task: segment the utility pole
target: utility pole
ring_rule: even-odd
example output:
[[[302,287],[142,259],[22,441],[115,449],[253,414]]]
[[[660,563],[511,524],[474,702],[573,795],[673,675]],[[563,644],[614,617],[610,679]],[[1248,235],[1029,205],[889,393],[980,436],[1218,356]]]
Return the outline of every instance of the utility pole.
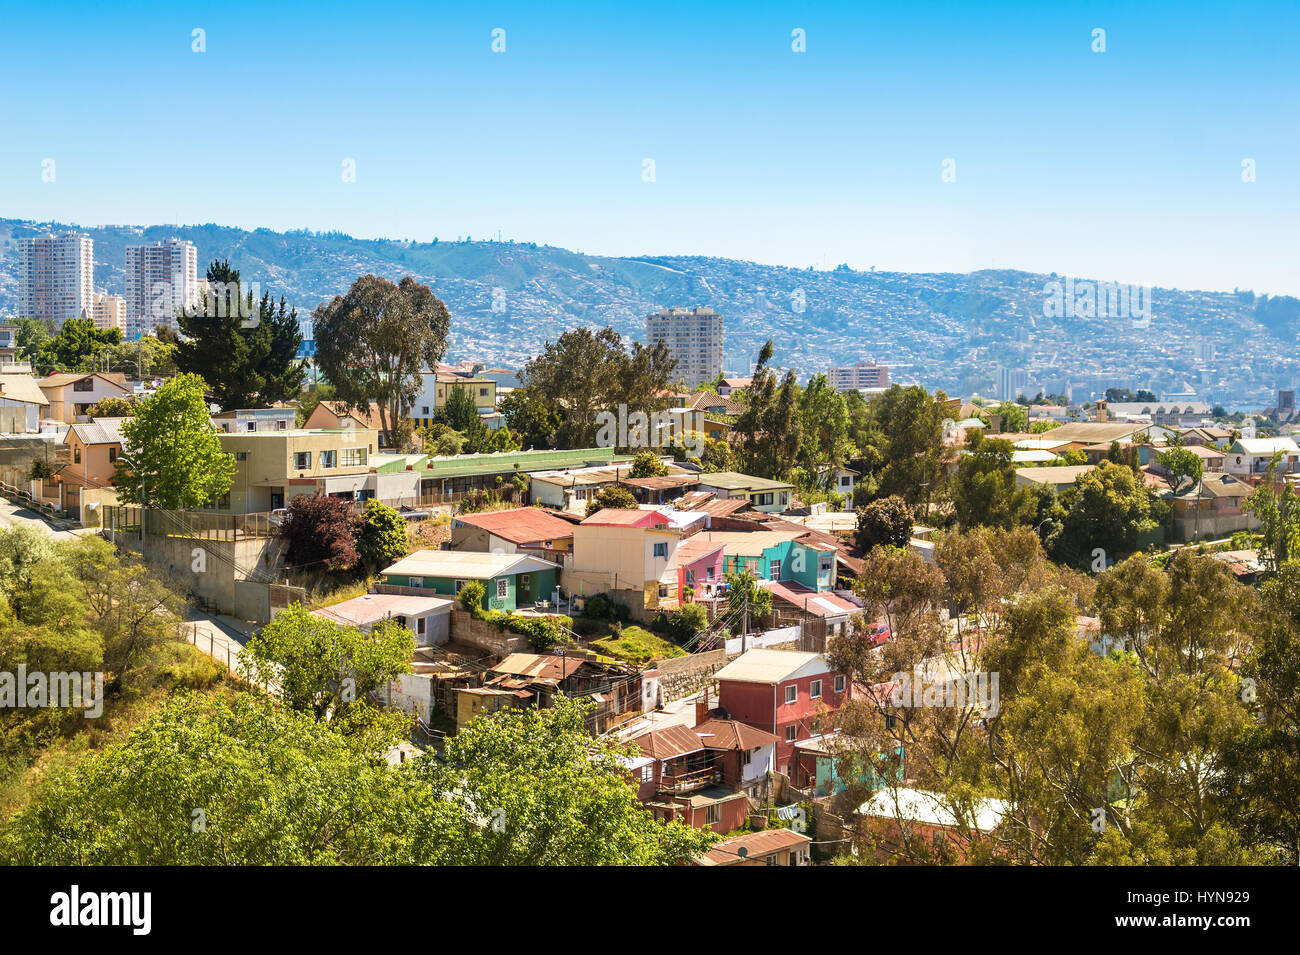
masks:
[[[742,578],[742,583],[744,587],[743,598],[742,646],[742,654],[747,650],[747,637],[749,626],[749,578],[746,576]]]

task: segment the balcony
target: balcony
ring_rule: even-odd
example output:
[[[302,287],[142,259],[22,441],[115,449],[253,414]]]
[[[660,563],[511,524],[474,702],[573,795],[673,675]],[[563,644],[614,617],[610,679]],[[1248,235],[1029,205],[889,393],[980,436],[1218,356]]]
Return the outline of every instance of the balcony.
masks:
[[[683,794],[697,791],[711,785],[721,783],[723,776],[720,768],[710,767],[705,767],[699,769],[689,770],[676,774],[665,774],[661,777],[659,788],[661,792],[673,794]]]

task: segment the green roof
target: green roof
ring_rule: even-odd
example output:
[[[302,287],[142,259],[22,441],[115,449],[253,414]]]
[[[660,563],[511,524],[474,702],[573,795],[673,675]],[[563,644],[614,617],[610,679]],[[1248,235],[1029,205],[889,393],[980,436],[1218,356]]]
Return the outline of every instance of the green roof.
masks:
[[[698,477],[701,485],[718,487],[728,490],[767,491],[793,488],[792,484],[767,479],[729,471],[703,473]]]
[[[588,449],[515,451],[427,458],[423,471],[423,479],[437,479],[511,473],[517,470],[525,472],[579,467],[589,464],[607,464],[627,462],[633,460],[630,455],[616,455],[613,448],[590,448]]]
[[[404,472],[408,466],[418,470],[428,456],[421,454],[393,454],[383,453],[373,456],[369,463],[377,473],[386,474]]]

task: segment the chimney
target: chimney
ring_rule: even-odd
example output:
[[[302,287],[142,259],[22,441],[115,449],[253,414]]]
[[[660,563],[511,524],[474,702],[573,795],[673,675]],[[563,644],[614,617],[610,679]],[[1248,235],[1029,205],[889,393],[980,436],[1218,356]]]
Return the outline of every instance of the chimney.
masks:
[[[697,726],[707,721],[710,708],[708,688],[706,686],[702,698],[696,701],[695,708],[695,725]]]
[[[1104,422],[1108,420],[1108,413],[1107,402],[1103,400],[1096,401],[1096,410],[1094,420],[1098,422]]]

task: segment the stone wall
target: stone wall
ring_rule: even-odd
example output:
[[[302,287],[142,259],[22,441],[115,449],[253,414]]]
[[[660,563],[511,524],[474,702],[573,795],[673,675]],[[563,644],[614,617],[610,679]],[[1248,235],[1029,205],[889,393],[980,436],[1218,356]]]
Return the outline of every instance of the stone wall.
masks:
[[[651,664],[651,668],[659,670],[661,674],[659,684],[662,703],[666,703],[687,697],[704,689],[710,685],[715,672],[725,666],[728,660],[725,650],[720,649],[686,656],[658,661]]]
[[[516,652],[534,652],[532,645],[527,637],[497,628],[485,621],[472,618],[468,612],[458,607],[453,607],[451,614],[451,639],[456,642],[475,646],[489,653],[503,657]]]

